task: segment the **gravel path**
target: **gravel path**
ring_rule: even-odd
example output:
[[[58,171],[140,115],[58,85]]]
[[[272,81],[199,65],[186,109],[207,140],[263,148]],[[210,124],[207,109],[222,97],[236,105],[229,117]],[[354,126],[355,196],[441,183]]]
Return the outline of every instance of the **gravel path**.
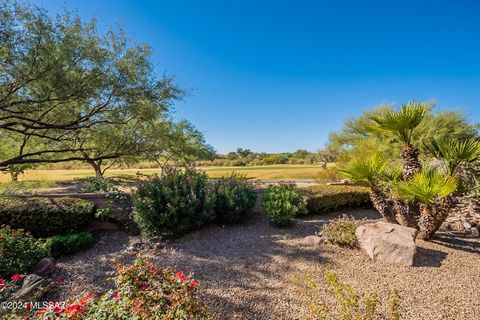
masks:
[[[405,267],[372,261],[360,250],[345,249],[323,244],[320,248],[306,247],[302,241],[303,237],[315,233],[318,225],[329,219],[336,217],[339,213],[302,219],[291,229],[278,229],[270,226],[258,207],[255,213],[247,223],[230,227],[212,226],[169,243],[163,248],[156,248],[154,254],[159,265],[194,273],[201,284],[202,298],[206,300],[215,314],[215,319],[303,319],[308,309],[292,277],[311,273],[318,282],[318,300],[330,303],[333,299],[322,279],[327,266],[333,269],[342,281],[347,282],[360,290],[374,291],[386,299],[392,289],[397,289],[402,298],[402,319],[480,319],[480,239],[464,238],[441,233],[431,242],[418,241],[418,258],[414,267]],[[124,249],[131,243],[140,239],[118,232],[111,232],[95,236],[101,241],[91,249],[72,257],[61,259],[58,264],[59,273],[65,280],[53,298],[62,299],[85,290],[94,292],[112,285],[104,278],[112,275],[110,261],[116,259],[132,260]],[[365,217],[376,218],[376,213],[367,209],[347,212],[359,218]]]

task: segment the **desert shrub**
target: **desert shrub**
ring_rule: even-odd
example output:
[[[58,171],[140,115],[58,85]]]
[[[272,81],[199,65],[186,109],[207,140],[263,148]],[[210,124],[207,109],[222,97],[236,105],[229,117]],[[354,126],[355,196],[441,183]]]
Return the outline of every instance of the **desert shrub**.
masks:
[[[81,178],[75,179],[79,182],[80,188],[80,192],[84,193],[105,192],[109,192],[110,190],[111,185],[110,184],[107,180],[103,178],[91,177],[87,177],[85,178]]]
[[[167,237],[178,237],[188,232],[199,228],[208,223],[213,221],[215,217],[214,207],[215,203],[215,197],[213,187],[208,181],[207,174],[188,168],[183,171],[172,168],[167,170],[163,177],[154,177],[143,182],[139,187],[134,197],[134,201],[135,211],[134,218],[142,232],[147,235]]]
[[[104,221],[109,221],[114,220],[115,216],[115,214],[112,209],[113,208],[107,207],[103,207],[105,208],[98,208],[95,212],[94,217],[99,220]]]
[[[316,291],[319,286],[315,281],[311,273],[302,278],[298,276],[294,277],[294,282],[300,287],[300,295],[303,299],[308,307],[310,315],[308,319],[340,319],[351,320],[355,319],[376,320],[399,320],[401,316],[400,311],[400,301],[401,299],[396,290],[391,291],[388,301],[381,301],[377,292],[363,292],[359,291],[352,286],[341,282],[333,271],[326,271],[324,278],[329,289],[335,296],[335,304],[333,305],[317,300],[318,294]],[[379,308],[382,303],[389,305],[388,314],[384,314]]]
[[[357,245],[357,241],[355,233],[357,225],[355,218],[343,217],[342,218],[334,219],[325,224],[320,227],[319,235],[324,237],[328,242],[342,246],[354,247]]]
[[[243,177],[233,174],[229,177],[219,179],[214,182],[215,198],[215,213],[217,222],[226,223],[237,223],[245,220],[251,212],[256,202],[257,194],[252,183],[251,183]]]
[[[87,248],[91,245],[93,241],[92,234],[88,232],[82,232],[78,233],[73,233],[65,235],[58,235],[47,239],[46,246],[50,251],[52,256],[56,258],[62,256],[73,254],[77,252],[81,251]]]
[[[306,197],[307,207],[309,214],[317,214],[331,212],[340,209],[367,207],[371,206],[370,196],[368,188],[359,186],[333,185],[316,185],[304,189],[304,193]]]
[[[70,198],[44,198],[39,197],[35,198],[0,198],[0,224],[6,224],[16,229],[24,229],[28,231],[35,237],[46,237],[60,234],[64,234],[84,228],[88,221],[93,215],[94,203],[85,200]]]
[[[297,215],[304,214],[306,211],[304,199],[295,184],[287,183],[271,185],[267,188],[263,201],[263,207],[272,224],[281,227],[292,225]]]
[[[41,259],[48,256],[48,250],[43,242],[35,239],[29,233],[19,229],[13,229],[8,226],[2,226],[0,229],[0,278],[8,278],[12,275],[18,273],[23,273],[28,271]]]
[[[52,307],[44,309],[40,312],[31,310],[33,316],[29,319],[94,319],[98,320],[119,319],[136,319],[140,320],[161,319],[181,320],[186,319],[196,320],[209,319],[208,308],[197,298],[198,282],[189,276],[185,276],[182,272],[175,273],[167,269],[157,269],[150,260],[137,259],[131,266],[118,265],[118,277],[115,280],[116,290],[111,290],[100,297],[89,293],[70,303],[64,308],[60,309]]]

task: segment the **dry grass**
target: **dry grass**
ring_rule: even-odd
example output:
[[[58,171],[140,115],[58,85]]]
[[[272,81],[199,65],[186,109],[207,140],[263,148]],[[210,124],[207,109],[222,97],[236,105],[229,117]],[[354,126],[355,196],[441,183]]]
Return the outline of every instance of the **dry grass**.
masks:
[[[205,167],[201,169],[206,171],[209,176],[213,178],[217,178],[235,172],[245,175],[249,178],[263,180],[278,180],[301,179],[314,179],[320,170],[322,170],[320,166],[308,165],[273,165],[270,166],[234,167]],[[82,178],[94,175],[92,170],[88,169],[76,169],[68,170],[62,169],[58,170],[29,170],[20,176],[20,181],[72,181],[76,178]],[[158,173],[160,169],[139,169],[133,168],[131,169],[114,169],[107,171],[107,177],[118,177],[135,179],[138,172],[148,175]],[[10,181],[10,176],[6,174],[0,174],[0,183],[6,183]]]

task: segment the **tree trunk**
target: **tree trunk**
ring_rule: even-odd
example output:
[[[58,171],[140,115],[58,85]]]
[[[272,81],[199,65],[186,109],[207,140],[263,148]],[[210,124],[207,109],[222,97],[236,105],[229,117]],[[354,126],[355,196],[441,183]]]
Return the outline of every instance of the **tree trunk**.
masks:
[[[14,170],[10,170],[9,173],[10,173],[11,181],[12,182],[18,182],[18,177],[20,173],[21,172],[18,172]]]
[[[419,223],[420,231],[417,237],[418,238],[424,240],[429,240],[438,228],[436,227],[437,223],[434,214],[434,210],[431,205],[421,205],[421,211]]]
[[[419,153],[418,149],[409,144],[404,144],[401,155],[402,161],[402,167],[403,179],[406,181],[410,180],[413,176],[413,175],[421,170],[421,164],[419,160]]]
[[[88,161],[88,164],[93,168],[95,173],[95,177],[98,179],[103,179],[103,173],[101,169],[101,164],[94,161]]]
[[[413,228],[419,229],[418,223],[420,214],[420,209],[418,205],[413,203],[409,203],[401,199],[394,199],[393,210],[397,219],[401,225]]]
[[[371,190],[370,196],[372,203],[374,207],[382,216],[386,221],[390,223],[399,224],[394,214],[392,205],[389,203],[388,199],[383,192],[379,189],[375,187],[372,187],[372,192]]]

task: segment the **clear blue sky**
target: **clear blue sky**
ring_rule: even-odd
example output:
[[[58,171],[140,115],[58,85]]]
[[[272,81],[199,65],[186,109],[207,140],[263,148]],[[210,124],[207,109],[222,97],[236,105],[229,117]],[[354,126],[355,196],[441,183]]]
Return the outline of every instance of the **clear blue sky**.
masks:
[[[37,0],[32,2],[45,8],[54,14],[66,8],[77,11],[84,18],[96,17],[101,31],[120,22],[135,41],[148,43],[153,47],[157,72],[174,74],[182,86],[193,89],[190,95],[176,106],[177,117],[189,119],[205,134],[207,141],[222,153],[241,147],[258,151],[277,152],[301,149],[315,150],[325,145],[329,132],[340,128],[344,119],[359,114],[365,109],[385,102],[397,104],[409,100],[436,100],[439,108],[451,108],[463,111],[474,121],[480,121],[480,1],[319,1],[205,0],[201,1],[83,0],[62,1],[54,0]]]

